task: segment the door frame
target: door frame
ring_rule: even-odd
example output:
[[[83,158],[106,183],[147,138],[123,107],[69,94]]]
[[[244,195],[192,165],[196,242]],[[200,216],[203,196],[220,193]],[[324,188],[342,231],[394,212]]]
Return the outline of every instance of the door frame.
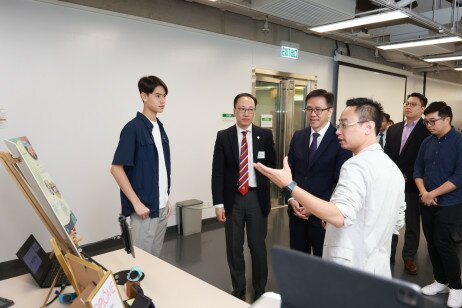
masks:
[[[274,70],[253,68],[252,71],[252,95],[256,96],[256,91],[257,81],[260,81],[272,83],[280,85],[279,98],[279,106],[275,106],[275,134],[274,138],[278,141],[275,145],[278,155],[276,162],[278,168],[282,166],[282,160],[288,153],[291,139],[294,132],[294,96],[295,86],[301,86],[306,87],[307,93],[317,88],[317,76],[282,72]],[[279,190],[275,191],[275,196],[279,204],[284,204],[284,197],[280,194]]]

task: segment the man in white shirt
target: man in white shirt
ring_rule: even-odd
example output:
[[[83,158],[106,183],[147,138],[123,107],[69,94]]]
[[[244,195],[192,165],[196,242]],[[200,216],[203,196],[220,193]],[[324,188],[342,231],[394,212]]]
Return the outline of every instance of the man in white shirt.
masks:
[[[323,258],[338,263],[356,268],[378,275],[391,278],[391,272],[389,263],[391,239],[393,232],[403,226],[405,205],[404,199],[404,180],[400,171],[393,161],[383,152],[376,139],[384,115],[380,104],[365,97],[347,100],[347,106],[340,117],[337,132],[338,139],[342,147],[352,151],[354,156],[345,162],[342,166],[338,183],[329,202],[318,198],[300,188],[292,179],[291,171],[285,157],[284,168],[280,170],[271,169],[259,163],[255,164],[255,168],[268,177],[278,186],[291,193],[308,212],[322,219],[328,223],[324,245]]]
[[[132,236],[134,245],[156,256],[160,255],[167,226],[168,219],[172,212],[172,208],[168,199],[170,190],[170,176],[171,170],[169,141],[163,125],[157,117],[165,108],[168,89],[165,83],[159,78],[155,76],[147,76],[141,78],[138,83],[138,88],[143,104],[143,111],[137,113],[136,117],[126,124],[122,130],[111,168],[111,172],[120,188],[122,211],[123,216],[130,216],[130,224],[132,228]]]

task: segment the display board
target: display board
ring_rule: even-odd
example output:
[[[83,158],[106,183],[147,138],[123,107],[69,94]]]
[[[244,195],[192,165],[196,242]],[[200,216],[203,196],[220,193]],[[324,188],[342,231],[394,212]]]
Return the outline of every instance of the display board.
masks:
[[[346,101],[352,98],[363,97],[370,98],[381,103],[386,113],[390,114],[392,120],[396,123],[403,120],[403,105],[406,95],[406,76],[403,76],[382,71],[378,71],[363,67],[348,64],[340,62],[338,66],[337,104],[336,121],[338,121],[341,113],[346,106]]]
[[[19,158],[17,165],[24,179],[27,183],[29,188],[33,194],[49,220],[62,238],[66,243],[68,248],[75,254],[80,256],[77,248],[72,238],[72,233],[75,228],[77,220],[67,203],[61,194],[56,184],[46,170],[40,163],[38,155],[27,138],[28,137],[19,137],[10,139],[4,141],[10,152],[14,158]]]

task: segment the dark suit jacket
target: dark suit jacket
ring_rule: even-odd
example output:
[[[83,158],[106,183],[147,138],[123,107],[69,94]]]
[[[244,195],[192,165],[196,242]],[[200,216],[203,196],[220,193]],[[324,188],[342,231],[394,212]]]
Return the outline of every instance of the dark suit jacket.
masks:
[[[341,148],[336,135],[336,129],[330,124],[311,162],[309,159],[309,149],[311,133],[311,128],[305,128],[294,133],[291,142],[288,157],[294,181],[302,188],[315,196],[328,201],[331,196],[338,181],[340,170],[344,162],[352,156],[352,152]],[[317,217],[311,216],[309,221],[320,222]],[[292,206],[288,206],[289,215],[293,215]]]
[[[401,154],[398,152],[400,151],[401,139],[405,123],[405,120],[389,127],[387,133],[384,151],[397,165],[401,171],[408,179],[405,188],[405,192],[418,192],[418,190],[413,179],[414,165],[421,144],[426,137],[430,135],[430,134],[424,124],[422,118],[416,125],[409,136],[402,150]]]
[[[231,214],[238,187],[237,187],[239,171],[239,150],[236,124],[226,129],[218,132],[215,144],[212,169],[212,186],[213,204],[224,204],[225,210],[227,214]],[[262,163],[270,167],[275,167],[276,157],[272,132],[268,129],[266,129],[253,125],[252,126],[253,161]],[[271,206],[270,201],[270,184],[268,178],[255,170],[258,189],[259,204],[265,217],[269,214]],[[265,152],[264,158],[258,158],[258,152]]]

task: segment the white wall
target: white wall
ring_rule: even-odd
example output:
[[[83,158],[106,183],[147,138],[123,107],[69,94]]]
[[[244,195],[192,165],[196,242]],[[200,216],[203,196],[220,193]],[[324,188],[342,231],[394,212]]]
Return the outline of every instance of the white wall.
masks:
[[[251,72],[253,67],[319,76],[318,87],[332,90],[333,59],[301,52],[299,61],[281,59],[277,47],[148,20],[72,6],[23,0],[1,0],[0,5],[0,36],[2,40],[0,51],[0,109],[6,109],[8,122],[6,127],[0,128],[0,139],[27,136],[36,150],[42,163],[52,176],[78,219],[78,232],[84,243],[105,239],[119,233],[117,219],[120,208],[118,189],[109,172],[110,166],[121,128],[142,107],[137,90],[137,81],[142,76],[153,74],[162,78],[169,87],[167,108],[160,118],[164,123],[171,142],[172,164],[172,203],[191,198],[211,202],[210,181],[212,154],[216,132],[231,125],[221,120],[222,112],[232,112],[232,100],[237,93],[251,90]],[[33,233],[48,250],[49,234],[4,168],[0,166],[0,205],[2,212],[0,219],[0,261],[14,259],[16,251],[29,234]],[[1,141],[0,150],[6,151],[5,145]],[[209,210],[204,216],[209,217],[214,213]],[[170,225],[176,222],[172,216]]]
[[[433,79],[427,79],[426,92],[426,96],[428,99],[429,103],[435,101],[445,101],[452,108],[453,116],[453,120],[452,124],[460,131],[462,128],[462,85]]]
[[[414,92],[421,93],[423,93],[423,78],[422,76],[412,75],[410,76],[408,76],[407,80],[406,91],[406,95],[407,95]]]
[[[404,100],[406,88],[406,77],[377,72],[366,69],[339,64],[337,99],[337,105],[338,111],[336,115],[337,122],[341,115],[341,111],[345,108],[347,99],[358,97],[363,97],[370,98],[381,103],[385,112],[389,114],[394,121],[398,122],[402,120],[402,104]]]

